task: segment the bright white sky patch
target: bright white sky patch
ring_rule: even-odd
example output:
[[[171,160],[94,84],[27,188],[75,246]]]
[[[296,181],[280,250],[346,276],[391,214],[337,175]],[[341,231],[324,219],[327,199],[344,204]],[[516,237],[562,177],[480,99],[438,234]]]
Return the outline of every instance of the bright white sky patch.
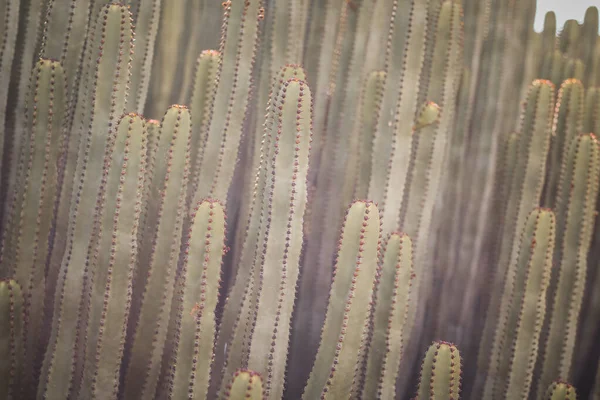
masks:
[[[536,32],[541,32],[543,28],[544,17],[547,11],[553,11],[556,13],[557,21],[557,29],[560,30],[564,24],[565,21],[569,19],[575,19],[582,22],[587,8],[593,5],[600,7],[600,1],[596,0],[537,0],[537,7],[534,28]]]

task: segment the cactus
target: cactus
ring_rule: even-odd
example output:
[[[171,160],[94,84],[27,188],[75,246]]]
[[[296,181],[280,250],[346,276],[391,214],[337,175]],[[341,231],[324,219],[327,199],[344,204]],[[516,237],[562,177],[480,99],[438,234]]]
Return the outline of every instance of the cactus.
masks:
[[[589,7],[581,23],[571,19],[559,27],[555,13],[546,13],[543,32],[533,32],[536,0],[297,0],[235,0],[217,1],[146,0],[104,1],[78,0],[7,0],[0,5],[0,297],[2,307],[0,392],[10,399],[267,398],[409,398],[532,398],[553,397],[593,396],[592,378],[597,362],[598,289],[600,149],[595,138],[600,128],[600,46],[598,7]],[[461,351],[440,340],[426,353],[422,381],[418,388],[420,351],[438,339],[454,342]],[[454,369],[441,367],[454,354]]]
[[[453,344],[445,342],[434,342],[428,349],[422,364],[421,372],[419,380],[418,400],[437,399],[458,399],[460,394],[461,387],[462,359],[458,350]]]
[[[325,323],[321,335],[321,342],[312,371],[302,397],[306,399],[320,398],[325,399],[348,398],[353,391],[360,390],[355,387],[360,367],[364,360],[359,360],[360,348],[366,345],[363,332],[368,328],[369,317],[374,284],[377,271],[377,260],[379,249],[380,223],[377,207],[371,202],[357,201],[349,207],[340,239],[340,247],[338,252]]]
[[[372,398],[393,399],[395,395],[395,381],[401,360],[404,337],[407,336],[406,321],[411,284],[414,274],[413,265],[412,240],[405,234],[392,233],[388,238],[384,245],[380,261],[380,268],[373,321],[373,331],[368,350],[368,357],[364,387],[362,393],[362,398]]]
[[[542,371],[538,389],[540,394],[555,376],[570,377],[579,315],[583,298],[587,269],[587,256],[591,242],[593,230],[592,223],[599,191],[600,173],[600,146],[592,133],[578,136],[571,141],[568,152],[565,156],[563,164],[556,208],[557,222],[557,248],[554,255],[558,268],[555,273],[555,289],[552,294],[549,329],[544,347]]]
[[[255,400],[259,400],[263,399],[262,379],[261,379],[260,375],[252,371],[243,370],[239,370],[235,372],[232,382],[229,385],[223,399],[228,400],[244,400],[248,399]]]
[[[544,396],[544,399],[553,400],[576,400],[577,396],[576,389],[571,385],[565,382],[559,381],[554,381],[548,388]]]
[[[0,387],[1,393],[4,393],[7,399],[17,399],[21,397],[22,386],[20,384],[23,368],[21,355],[23,351],[23,315],[24,301],[23,294],[19,285],[15,280],[2,280],[0,283],[0,332]]]
[[[142,247],[142,260],[147,260],[147,277],[139,309],[134,309],[139,315],[135,324],[135,330],[131,347],[131,358],[127,367],[124,391],[126,397],[142,395],[153,396],[158,382],[161,359],[170,316],[171,303],[174,289],[175,268],[179,253],[179,245],[181,241],[184,215],[181,210],[185,203],[186,188],[188,180],[190,144],[190,116],[187,108],[179,106],[171,106],[167,112],[161,124],[161,134],[171,138],[166,163],[166,171],[163,180],[157,181],[159,196],[149,198],[149,203],[158,202],[156,224],[146,225],[153,229],[147,235],[150,247]],[[140,380],[140,372],[144,376]]]
[[[484,398],[518,398],[527,397],[533,377],[533,369],[537,356],[539,339],[545,315],[546,291],[549,283],[555,239],[555,215],[548,209],[536,209],[529,214],[521,237],[518,253],[515,263],[510,265],[507,271],[503,296],[503,302],[499,317],[499,324],[495,332],[489,371],[484,393]]]
[[[177,330],[174,357],[169,363],[172,370],[170,380],[171,398],[181,398],[187,395],[196,398],[205,398],[208,388],[216,327],[215,314],[220,277],[221,264],[225,249],[225,216],[222,204],[212,200],[208,200],[196,205],[192,219],[192,227],[189,233],[185,262],[177,283],[177,290],[175,300],[177,311],[175,326]]]

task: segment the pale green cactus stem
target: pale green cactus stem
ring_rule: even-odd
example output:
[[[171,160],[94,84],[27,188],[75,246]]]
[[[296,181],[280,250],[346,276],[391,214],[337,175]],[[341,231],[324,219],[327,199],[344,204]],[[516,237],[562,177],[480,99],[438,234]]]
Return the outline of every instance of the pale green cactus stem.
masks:
[[[308,347],[304,345],[297,346],[295,351],[308,355],[315,354],[320,330],[325,315],[326,303],[332,268],[331,261],[335,254],[336,240],[341,226],[345,208],[353,199],[350,185],[355,177],[348,173],[349,157],[358,145],[358,126],[355,115],[358,111],[367,41],[373,7],[362,1],[346,1],[343,6],[336,47],[337,58],[335,66],[331,69],[332,77],[329,94],[330,99],[323,133],[327,135],[322,151],[317,179],[318,185],[315,193],[311,225],[315,228],[312,234],[315,239],[308,242],[306,253],[306,268],[303,277],[303,289],[298,308],[303,310],[296,322],[297,329],[309,332]]]
[[[70,219],[65,233],[63,259],[55,276],[58,276],[50,340],[41,373],[42,378],[38,390],[39,397],[45,395],[48,399],[69,397],[77,372],[72,369],[81,361],[77,354],[82,350],[82,346],[77,347],[76,338],[82,338],[85,321],[81,321],[82,298],[89,290],[87,275],[90,250],[95,245],[97,224],[92,223],[101,212],[102,205],[97,209],[99,196],[102,192],[102,175],[96,172],[109,167],[116,134],[116,122],[123,112],[129,78],[130,55],[133,44],[131,15],[125,6],[111,4],[102,8],[90,40],[92,44],[88,53],[100,51],[101,55],[95,63],[89,62],[97,67],[86,79],[91,87],[88,92],[90,96],[81,98],[80,103],[88,103],[89,110],[85,119],[87,125],[81,127],[82,131],[71,135],[81,135],[77,165],[74,172],[73,192],[71,198],[71,210],[61,215]],[[89,173],[97,174],[90,178]]]
[[[409,121],[413,121],[418,109],[418,92],[425,54],[425,45],[427,22],[428,0],[410,0],[409,10],[400,12],[399,0],[394,0],[389,28],[385,58],[386,81],[381,106],[379,112],[376,132],[373,144],[372,161],[372,173],[369,186],[368,198],[378,203],[385,213],[387,208],[398,211],[402,199],[406,174],[410,158],[410,140],[412,127]],[[395,226],[398,218],[391,217]],[[388,234],[397,229],[393,228],[383,234]],[[389,184],[393,175],[393,185]],[[386,215],[385,221],[391,218]]]
[[[544,18],[544,22],[542,35],[542,45],[541,54],[548,54],[554,51],[556,47],[557,39],[557,24],[556,15],[554,11],[550,11],[545,14]],[[541,63],[540,66],[541,69]]]
[[[440,116],[442,111],[436,103],[430,102],[426,102],[422,107],[414,124],[412,136],[417,142],[412,161],[414,165],[409,170],[409,174],[406,179],[408,184],[404,207],[399,210],[402,214],[397,216],[396,222],[388,222],[387,227],[391,230],[393,225],[399,225],[406,229],[410,237],[417,237],[419,232],[420,224],[423,214],[423,206],[430,189],[430,171],[434,162],[434,151],[433,147],[436,140],[436,136],[440,136],[439,128]]]
[[[88,67],[82,63],[89,18],[94,24],[96,15],[89,15],[91,8],[91,0],[68,0],[66,1],[53,1],[47,2],[47,8],[43,17],[44,23],[40,52],[42,57],[58,59],[66,71],[66,79],[68,91],[68,97],[67,120],[66,124],[70,127],[75,115],[75,103],[77,99],[83,70]]]
[[[514,173],[503,212],[505,221],[502,232],[499,259],[497,263],[487,314],[479,347],[478,366],[478,382],[475,393],[483,388],[483,379],[490,363],[489,357],[490,353],[488,349],[492,348],[494,335],[503,300],[502,292],[504,287],[504,282],[509,265],[515,264],[519,239],[519,233],[524,228],[527,217],[533,208],[539,204],[545,175],[546,159],[549,146],[554,104],[554,85],[546,80],[536,80],[531,85],[521,117],[519,132],[520,137]],[[472,298],[466,298],[464,304],[472,304]]]
[[[16,41],[18,29],[20,6],[20,0],[3,1],[0,5],[0,14],[5,19],[2,23],[3,29],[0,35],[0,121],[5,121],[6,117],[8,101],[8,95],[10,80],[12,78],[11,71],[16,50]],[[0,126],[0,154],[4,154],[4,149],[6,138],[6,127],[3,122]],[[0,172],[3,170],[0,165]]]
[[[461,388],[462,359],[458,350],[455,345],[445,342],[439,341],[433,343],[428,349],[422,364],[417,398],[420,400],[444,400],[459,399]]]
[[[563,82],[558,93],[551,138],[551,145],[547,169],[547,177],[545,185],[544,205],[548,207],[555,207],[561,168],[563,160],[563,155],[571,142],[581,130],[582,124],[584,105],[584,96],[585,90],[580,80],[570,79]]]
[[[136,9],[132,12],[135,17],[135,50],[132,60],[132,72],[130,88],[132,94],[128,108],[140,113],[144,111],[149,85],[155,49],[158,35],[159,21],[161,14],[173,18],[170,14],[179,2],[164,0],[137,0],[131,1]],[[173,57],[173,54],[165,54],[165,51],[176,51],[177,47],[172,36],[168,36],[170,32],[162,32],[157,44],[162,46],[158,49],[158,54],[163,60],[167,57]],[[175,29],[183,24],[170,22],[174,20],[168,20],[167,27],[163,27],[164,30]],[[166,59],[170,65],[178,65],[174,61],[177,57]],[[162,41],[166,35],[168,43],[168,50]],[[164,77],[159,77],[156,81],[165,82]],[[170,78],[165,81],[171,83]],[[157,108],[162,112],[163,108]]]
[[[573,19],[570,19],[565,22],[561,31],[558,36],[558,50],[564,54],[570,57],[577,57],[578,51],[578,45],[582,32],[582,28],[578,21]]]
[[[279,107],[283,106],[282,99],[283,88],[291,79],[300,83],[305,76],[303,69],[295,65],[289,65],[282,68],[272,88],[265,119],[263,137],[258,156],[259,161],[255,171],[254,187],[248,211],[243,214],[247,219],[243,231],[237,230],[241,238],[238,242],[241,250],[235,257],[237,265],[236,276],[225,304],[216,347],[215,371],[220,371],[226,362],[228,371],[219,375],[210,382],[223,390],[227,382],[221,382],[221,376],[230,376],[241,364],[242,351],[245,344],[247,352],[249,344],[243,336],[251,314],[256,311],[251,299],[256,299],[254,280],[258,276],[261,266],[259,258],[264,257],[261,253],[265,245],[268,231],[267,219],[270,214],[270,195],[269,180],[273,179],[273,163],[276,152],[276,139],[279,135],[278,129],[282,123],[283,114],[279,115]],[[301,106],[303,114],[309,122],[312,111],[304,101],[309,100],[309,96],[303,98],[300,104],[296,98],[295,107]],[[287,96],[288,104],[294,104],[293,99]],[[292,136],[284,135],[283,139],[292,140]],[[295,124],[296,114],[293,118]],[[292,117],[288,113],[287,118]]]
[[[142,61],[145,65],[147,61],[154,72],[153,78],[156,82],[148,94],[151,101],[148,114],[153,117],[161,115],[168,106],[174,101],[172,90],[179,76],[178,70],[180,63],[176,61],[180,56],[180,49],[185,42],[187,36],[184,31],[185,26],[183,22],[190,6],[185,1],[171,0],[160,0],[163,6],[156,9],[157,12],[150,14],[149,25],[157,25],[150,28],[142,24],[142,29],[152,29],[155,36],[152,38],[148,31],[147,39],[156,39],[148,42],[144,47],[138,48],[136,43],[136,57],[144,57],[144,53],[154,46],[154,56],[147,60]],[[145,104],[141,101],[145,99],[145,94],[136,92],[148,84],[149,75],[145,77],[141,70],[141,63],[134,58],[138,70],[134,72],[134,76],[140,74],[131,82],[137,85],[132,87],[134,93],[143,95],[142,99],[132,101],[136,110],[143,109]],[[149,13],[155,6],[146,4],[144,10]],[[144,77],[146,82],[141,81]],[[144,19],[149,18],[144,15]]]
[[[21,385],[22,368],[23,368],[21,355],[23,351],[23,322],[24,296],[18,283],[13,280],[0,280],[0,393],[4,393],[5,399],[10,400],[17,400],[22,398]]]
[[[131,347],[131,355],[125,376],[124,398],[146,397],[152,398],[156,391],[170,315],[174,286],[175,269],[177,264],[182,235],[186,190],[188,181],[191,127],[191,117],[188,109],[182,106],[172,106],[166,113],[161,125],[161,134],[171,138],[165,163],[167,167],[164,179],[153,183],[158,193],[157,197],[149,196],[149,203],[158,203],[155,226],[153,231],[147,223],[147,232],[149,240],[149,248],[143,247],[140,251],[149,253],[140,260],[148,258],[147,277],[143,290],[141,305],[139,309],[139,316],[134,323],[133,341]]]
[[[502,305],[491,351],[490,364],[483,399],[527,398],[533,377],[533,368],[537,359],[539,338],[545,315],[545,295],[549,283],[555,239],[555,216],[551,210],[538,208],[530,212],[521,236],[517,259],[507,269],[502,296]]]
[[[6,118],[13,112],[13,116],[7,120],[8,124],[3,124],[3,130],[7,125],[10,130],[0,132],[4,141],[9,136],[12,140],[4,154],[8,154],[12,163],[19,162],[19,152],[22,147],[21,142],[23,138],[22,134],[26,125],[26,109],[31,86],[31,69],[36,61],[38,40],[40,39],[43,25],[42,21],[45,4],[45,0],[30,0],[24,5],[17,6],[13,1],[7,2],[7,8],[0,6],[8,13],[2,16],[3,21],[2,25],[6,28],[12,27],[14,31],[9,33],[7,37],[15,47],[9,46],[7,57],[11,57],[10,50],[15,49],[12,56],[13,66],[7,64],[3,72],[12,79],[16,79],[14,90],[7,94],[11,95],[11,101],[0,105],[5,105],[2,116]],[[14,188],[20,182],[19,169],[8,171],[8,181],[2,183],[10,194]],[[18,32],[19,41],[18,46],[11,37]],[[10,207],[13,204],[9,201],[5,203]],[[0,199],[5,200],[1,193]],[[9,82],[4,82],[8,88]],[[11,22],[8,18],[15,18]]]
[[[412,241],[406,234],[398,233],[393,233],[388,238],[384,245],[381,257],[380,266],[381,271],[378,280],[377,294],[373,320],[373,331],[371,341],[369,345],[367,366],[365,376],[365,382],[361,398],[395,399],[395,383],[398,373],[402,356],[404,339],[408,334],[405,329],[413,272]]]
[[[362,103],[360,107],[361,113],[358,123],[360,125],[359,140],[359,144],[357,150],[357,155],[358,159],[356,163],[355,171],[354,198],[366,198],[368,194],[368,189],[370,177],[372,173],[371,167],[372,161],[372,149],[379,109],[383,95],[383,87],[385,80],[385,71],[372,71],[365,81],[361,101]]]
[[[212,200],[205,200],[193,209],[192,226],[188,236],[183,267],[177,283],[174,301],[178,313],[174,314],[176,328],[173,359],[169,363],[170,398],[177,399],[184,398],[205,399],[207,394],[213,355],[213,347],[216,333],[215,309],[217,304],[220,281],[222,260],[225,250],[225,211],[219,202]]]
[[[189,6],[186,15],[186,19],[191,26],[189,32],[186,32],[187,44],[184,45],[185,49],[185,57],[183,62],[182,82],[178,103],[184,104],[189,100],[193,85],[194,74],[196,69],[196,62],[200,53],[204,50],[217,48],[221,37],[222,19],[216,16],[222,15],[222,2],[218,1],[203,1],[192,3],[191,7]]]
[[[260,375],[255,372],[247,370],[237,370],[233,376],[233,380],[229,385],[223,396],[223,400],[263,400],[264,398],[263,394],[262,379]]]
[[[150,195],[155,171],[156,157],[160,143],[161,136],[160,134],[161,122],[153,119],[146,119],[145,121],[147,142],[145,160],[145,171],[144,184],[142,198],[142,204],[137,232],[138,232],[138,247],[142,247],[146,224],[148,217],[148,196]],[[140,253],[138,250],[138,260],[140,257]],[[165,144],[163,149],[169,147]],[[163,155],[160,151],[158,154]]]
[[[120,367],[125,341],[125,336],[131,301],[131,288],[134,270],[137,260],[137,251],[138,229],[145,176],[147,136],[145,122],[143,118],[135,114],[126,114],[119,121],[110,170],[105,178],[104,189],[99,198],[99,203],[104,202],[103,212],[99,218],[99,240],[90,261],[92,277],[92,286],[88,305],[88,320],[84,346],[86,352],[79,395],[83,398],[93,399],[102,398],[116,398],[119,386]]]
[[[76,211],[82,206],[73,206],[83,194],[80,187],[88,173],[102,171],[107,137],[114,134],[116,123],[125,110],[128,90],[130,58],[133,45],[133,37],[131,16],[126,7],[113,4],[104,7],[101,12],[93,16],[97,22],[90,27],[83,68],[76,96],[77,102],[74,108],[72,128],[63,145],[63,157],[59,175],[60,193],[55,230],[66,234],[55,235],[47,276],[46,300],[51,311],[57,285],[61,283],[60,273],[63,256],[68,253],[71,225],[76,218]],[[99,182],[88,180],[86,187],[91,191]],[[94,203],[96,192],[90,195],[89,201]],[[52,316],[52,311],[47,315]]]
[[[585,76],[585,72],[586,68],[581,59],[576,59],[570,58],[565,61],[563,70],[563,74],[560,81],[564,81],[570,79],[576,79],[582,81]]]
[[[597,7],[591,5],[586,11],[582,28],[580,44],[579,55],[583,62],[586,66],[585,77],[584,81],[588,87],[594,84],[593,80],[594,76],[594,72],[593,68],[594,62],[594,51],[598,40],[599,24],[599,12]]]
[[[577,400],[577,393],[575,388],[570,384],[566,382],[560,381],[555,381],[550,384],[544,396],[544,400]]]
[[[582,125],[581,132],[589,132],[593,133],[600,132],[600,87],[592,87],[587,90],[585,100]]]
[[[540,75],[541,78],[549,80],[557,87],[561,86],[562,81],[564,66],[567,60],[567,59],[559,50],[555,50],[550,53],[547,53],[544,57],[542,68]]]
[[[319,2],[313,2],[311,17],[316,19],[323,24],[320,32],[312,31],[307,45],[316,51],[307,52],[306,65],[308,80],[313,88],[315,104],[314,126],[318,128],[314,131],[314,142],[312,147],[310,163],[312,165],[309,182],[314,182],[317,176],[318,166],[322,156],[322,147],[325,139],[321,127],[325,127],[327,116],[327,112],[331,99],[331,90],[332,82],[335,76],[331,71],[338,62],[339,52],[335,52],[341,20],[341,12],[347,0],[333,0],[325,2],[324,6]],[[315,13],[324,14],[324,17],[316,17]],[[316,23],[314,28],[319,28]],[[319,57],[310,56],[313,54]]]
[[[225,7],[223,36],[220,50],[221,58],[218,79],[207,137],[194,202],[210,196],[225,201],[233,175],[242,131],[242,126],[245,119],[251,85],[253,81],[252,75],[258,38],[259,21],[265,17],[261,0],[228,0],[223,3]]]
[[[261,282],[255,289],[257,298],[256,307],[251,317],[254,328],[252,333],[248,366],[262,375],[264,380],[264,395],[270,399],[280,399],[283,394],[292,315],[295,299],[295,290],[299,273],[300,256],[303,245],[303,217],[306,209],[307,197],[307,181],[309,154],[311,138],[311,93],[305,82],[296,79],[285,82],[279,96],[279,106],[275,107],[282,115],[273,131],[278,133],[272,138],[275,149],[270,168],[272,172],[269,199],[269,209],[266,215],[268,229],[259,260],[263,263],[255,266],[255,281]],[[259,270],[261,280],[257,279]]]
[[[192,113],[191,160],[191,173],[188,197],[188,207],[190,206],[189,202],[196,191],[203,157],[203,151],[206,143],[212,107],[217,84],[217,74],[220,60],[220,56],[219,52],[212,50],[206,50],[201,53],[197,61],[193,84],[190,106]]]
[[[371,311],[371,303],[378,269],[377,264],[380,235],[380,220],[377,208],[372,202],[356,201],[349,207],[340,239],[340,247],[338,252],[325,322],[322,332],[320,346],[307,385],[304,390],[302,399],[341,399],[348,398],[352,392],[360,392],[360,388],[354,387],[359,383],[357,379],[364,360],[359,359],[360,349],[365,346]]]
[[[557,377],[570,378],[578,323],[584,293],[587,270],[587,255],[590,249],[600,178],[600,145],[593,134],[583,134],[573,139],[564,158],[556,204],[557,228],[557,245],[554,255],[555,262],[559,267],[555,276],[556,282],[552,296],[547,337],[543,347],[543,363],[538,388],[538,399],[543,394],[543,390]]]
[[[57,190],[58,162],[66,111],[65,75],[60,63],[42,58],[35,65],[32,75],[32,93],[30,97],[29,113],[22,142],[21,163],[20,167],[23,171],[23,178],[16,190],[13,214],[11,218],[13,230],[8,233],[13,236],[4,244],[12,247],[4,249],[3,260],[5,270],[13,274],[16,281],[20,283],[25,296],[25,318],[23,322],[24,343],[23,360],[25,370],[24,385],[34,385],[41,361],[38,352],[44,315],[45,269],[48,258]]]

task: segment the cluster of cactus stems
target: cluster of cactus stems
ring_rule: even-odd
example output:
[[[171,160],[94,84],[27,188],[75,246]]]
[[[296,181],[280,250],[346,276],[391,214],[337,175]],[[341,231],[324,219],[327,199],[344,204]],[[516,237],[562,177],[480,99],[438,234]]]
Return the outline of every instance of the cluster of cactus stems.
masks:
[[[19,399],[399,399],[600,399],[600,221],[600,143],[600,45],[598,8],[590,6],[580,22],[570,19],[559,29],[554,13],[546,13],[543,32],[533,32],[536,0],[228,0],[224,1],[128,0],[8,0],[0,2],[0,398]]]

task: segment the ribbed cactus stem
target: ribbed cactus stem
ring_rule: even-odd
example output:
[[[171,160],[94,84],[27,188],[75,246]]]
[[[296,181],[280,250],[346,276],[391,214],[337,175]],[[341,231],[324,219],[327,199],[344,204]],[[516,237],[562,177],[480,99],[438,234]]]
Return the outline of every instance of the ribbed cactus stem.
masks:
[[[368,351],[368,358],[362,398],[370,398],[391,399],[395,398],[395,383],[400,365],[403,345],[408,334],[405,329],[409,297],[413,275],[413,264],[412,241],[406,234],[398,233],[391,233],[384,245],[381,257],[376,301],[373,319],[373,331]]]
[[[254,328],[252,336],[248,366],[263,376],[265,396],[270,399],[280,399],[283,394],[290,330],[291,319],[295,298],[295,290],[299,272],[300,255],[303,247],[303,218],[306,208],[308,163],[311,138],[311,122],[312,100],[311,93],[305,82],[294,79],[284,83],[279,96],[279,105],[274,107],[281,112],[275,127],[276,136],[272,138],[275,149],[271,163],[272,174],[270,179],[269,208],[267,216],[268,229],[262,252],[262,265],[256,267],[260,268],[260,286],[256,288],[258,296],[253,324]]]
[[[131,358],[126,370],[124,392],[126,397],[153,397],[156,390],[170,315],[174,286],[175,270],[178,258],[182,235],[186,189],[188,184],[191,120],[189,109],[178,105],[170,107],[162,121],[160,134],[171,138],[166,159],[166,173],[163,180],[156,182],[158,195],[149,197],[149,202],[158,203],[155,226],[153,230],[146,231],[150,238],[151,247],[142,249],[149,258],[147,270],[148,276],[144,286],[138,318],[134,324],[133,341],[131,349]]]
[[[376,125],[383,94],[385,79],[385,71],[373,71],[368,76],[364,84],[360,107],[361,113],[358,123],[360,124],[359,141],[357,152],[357,160],[354,191],[354,197],[359,198],[365,198],[368,194],[369,181],[372,173],[372,150],[374,137],[376,130]]]
[[[552,294],[550,322],[548,334],[543,353],[543,366],[538,388],[539,394],[558,376],[570,380],[577,328],[585,287],[587,271],[587,254],[590,248],[593,231],[600,180],[600,147],[594,134],[584,134],[578,136],[571,141],[568,152],[565,156],[561,173],[561,179],[556,207],[557,227],[557,246],[554,257],[558,269],[555,275],[556,283],[555,290]]]
[[[530,388],[533,375],[533,368],[537,358],[539,337],[545,315],[545,296],[549,281],[555,238],[555,218],[553,212],[548,209],[535,209],[529,215],[522,233],[516,261],[508,267],[502,299],[502,309],[499,315],[499,322],[495,333],[490,365],[483,398],[495,399],[512,398],[526,398]]]
[[[214,95],[217,83],[217,76],[220,59],[220,52],[212,50],[206,50],[201,53],[197,60],[190,105],[192,112],[191,161],[190,193],[188,195],[188,201],[190,201],[197,188],[203,156],[203,152],[206,144],[210,119],[210,113],[213,107]]]
[[[591,87],[586,91],[584,110],[583,115],[582,128],[582,132],[591,132],[593,133],[600,132],[600,87]]]
[[[0,391],[7,400],[17,400],[22,398],[21,387],[21,379],[23,372],[22,358],[23,346],[23,315],[24,301],[23,294],[19,285],[15,280],[0,280]]]
[[[263,395],[262,380],[261,376],[255,372],[247,370],[239,370],[234,373],[232,381],[228,386],[223,397],[223,400],[262,400],[264,399]]]
[[[209,196],[225,201],[233,175],[242,131],[242,126],[246,116],[250,90],[253,82],[252,75],[258,38],[259,21],[265,16],[261,0],[228,0],[223,2],[225,10],[223,36],[220,49],[221,59],[218,75],[218,83],[207,136],[194,202]]]
[[[88,303],[89,315],[85,345],[86,353],[83,378],[81,382],[80,396],[92,399],[105,397],[116,399],[119,386],[120,365],[122,360],[127,323],[131,301],[131,288],[138,249],[138,230],[145,173],[147,136],[145,122],[138,114],[128,114],[123,116],[119,122],[115,148],[111,164],[112,170],[106,178],[105,191],[102,195],[106,204],[100,221],[99,234],[100,238],[91,260],[93,275],[92,287]]]
[[[132,74],[130,88],[133,95],[130,104],[128,104],[129,108],[139,113],[144,111],[147,96],[155,49],[155,45],[159,28],[159,18],[161,14],[161,9],[166,10],[171,9],[174,2],[170,2],[163,0],[140,0],[133,3],[137,7],[134,13],[135,17],[135,36],[136,38],[135,49],[132,60]],[[161,51],[160,55],[168,59],[168,62],[177,65],[169,55],[163,55]],[[171,37],[168,37],[169,43],[169,47],[176,48],[171,41]],[[178,23],[174,23],[170,21],[165,25],[179,25]],[[167,36],[164,32],[162,36]]]
[[[20,0],[10,0],[0,3],[0,14],[4,19],[4,29],[0,36],[0,121],[5,121],[8,101],[9,83],[12,76],[11,71],[17,43],[16,42],[19,21],[20,5]],[[0,154],[4,154],[4,148],[6,140],[6,126],[3,122],[0,126]]]
[[[369,317],[371,313],[371,304],[377,271],[380,231],[379,213],[375,204],[363,201],[356,201],[349,207],[340,239],[340,245],[336,262],[325,322],[321,336],[321,341],[315,362],[303,394],[303,399],[329,399],[348,398],[352,392],[361,389],[356,387],[359,370],[365,361],[359,359],[360,348],[365,345],[366,331],[369,327]]]
[[[212,200],[206,200],[196,206],[193,212],[191,229],[188,236],[183,268],[178,280],[174,300],[177,310],[175,326],[174,356],[170,363],[171,369],[169,398],[176,399],[184,398],[205,399],[207,394],[213,355],[213,349],[216,333],[215,309],[217,304],[221,273],[222,258],[225,251],[225,211],[219,202]]]
[[[554,85],[546,80],[536,80],[531,85],[521,117],[519,132],[520,136],[513,176],[508,191],[508,197],[505,203],[504,222],[501,238],[502,242],[496,271],[482,338],[479,345],[478,368],[480,374],[484,377],[484,371],[490,366],[489,351],[493,346],[494,336],[501,312],[505,312],[510,297],[503,297],[504,284],[509,269],[516,265],[515,259],[518,254],[519,235],[525,227],[525,223],[531,210],[539,204],[545,176],[546,161],[550,139],[554,102]]]
[[[23,181],[19,182],[18,195],[12,220],[14,229],[12,241],[14,248],[4,249],[4,266],[7,271],[13,270],[16,281],[20,283],[25,294],[25,318],[23,322],[25,345],[23,357],[25,371],[32,371],[25,378],[26,385],[33,385],[32,381],[39,370],[40,358],[38,352],[44,314],[45,272],[50,246],[50,237],[53,223],[55,202],[57,193],[58,161],[66,111],[65,75],[60,63],[42,58],[34,67],[32,79],[31,113],[26,128],[26,137],[22,143],[25,147],[22,154]]]
[[[560,381],[555,381],[550,384],[544,396],[544,400],[577,400],[577,393],[575,388],[570,384],[566,382]]]
[[[418,400],[450,400],[459,398],[461,388],[462,360],[459,352],[455,345],[447,342],[439,341],[433,343],[429,348],[422,363],[421,372],[419,380]]]
[[[580,80],[570,79],[563,82],[558,93],[552,132],[551,145],[547,169],[547,179],[545,183],[545,206],[552,207],[556,204],[556,197],[558,189],[561,168],[563,160],[563,155],[573,139],[581,131],[584,105],[584,88]]]
[[[68,228],[62,233],[66,238],[65,248],[56,287],[51,335],[41,375],[41,383],[38,388],[38,395],[53,399],[65,398],[75,389],[79,372],[74,370],[81,361],[84,323],[81,318],[82,306],[82,296],[89,291],[88,272],[90,258],[97,240],[97,219],[101,214],[103,205],[100,199],[103,193],[102,181],[111,166],[111,155],[115,146],[116,122],[123,112],[129,80],[129,69],[133,37],[130,11],[123,5],[111,4],[103,7],[99,15],[91,40],[90,52],[99,52],[94,71],[88,78],[93,89],[89,91],[92,100],[85,120],[90,124],[82,128],[77,166],[74,170],[75,174],[70,212],[61,216],[69,219]]]
[[[238,242],[241,249],[236,260],[237,264],[236,277],[225,304],[216,347],[217,361],[214,366],[220,371],[227,358],[228,368],[224,375],[231,375],[236,369],[241,367],[241,357],[247,357],[241,353],[244,345],[250,346],[244,332],[250,317],[254,318],[256,310],[253,303],[259,292],[254,288],[255,282],[260,273],[261,263],[259,259],[265,257],[261,253],[265,245],[272,191],[269,183],[274,177],[274,163],[276,151],[276,138],[281,137],[287,140],[293,139],[288,135],[281,136],[278,130],[281,125],[283,114],[279,114],[279,107],[283,107],[282,93],[284,85],[289,84],[290,79],[300,83],[305,76],[304,70],[295,65],[287,65],[281,69],[273,85],[264,123],[264,131],[255,173],[254,186],[247,214],[247,220],[243,230],[238,231],[241,237]],[[306,110],[309,95],[299,103],[288,97],[288,107],[298,107],[295,111],[301,111],[309,121],[312,110]],[[220,384],[222,390],[227,383],[218,376],[214,381],[216,387]],[[288,114],[286,119],[292,118],[296,122],[297,115]],[[303,126],[307,121],[301,121]]]

